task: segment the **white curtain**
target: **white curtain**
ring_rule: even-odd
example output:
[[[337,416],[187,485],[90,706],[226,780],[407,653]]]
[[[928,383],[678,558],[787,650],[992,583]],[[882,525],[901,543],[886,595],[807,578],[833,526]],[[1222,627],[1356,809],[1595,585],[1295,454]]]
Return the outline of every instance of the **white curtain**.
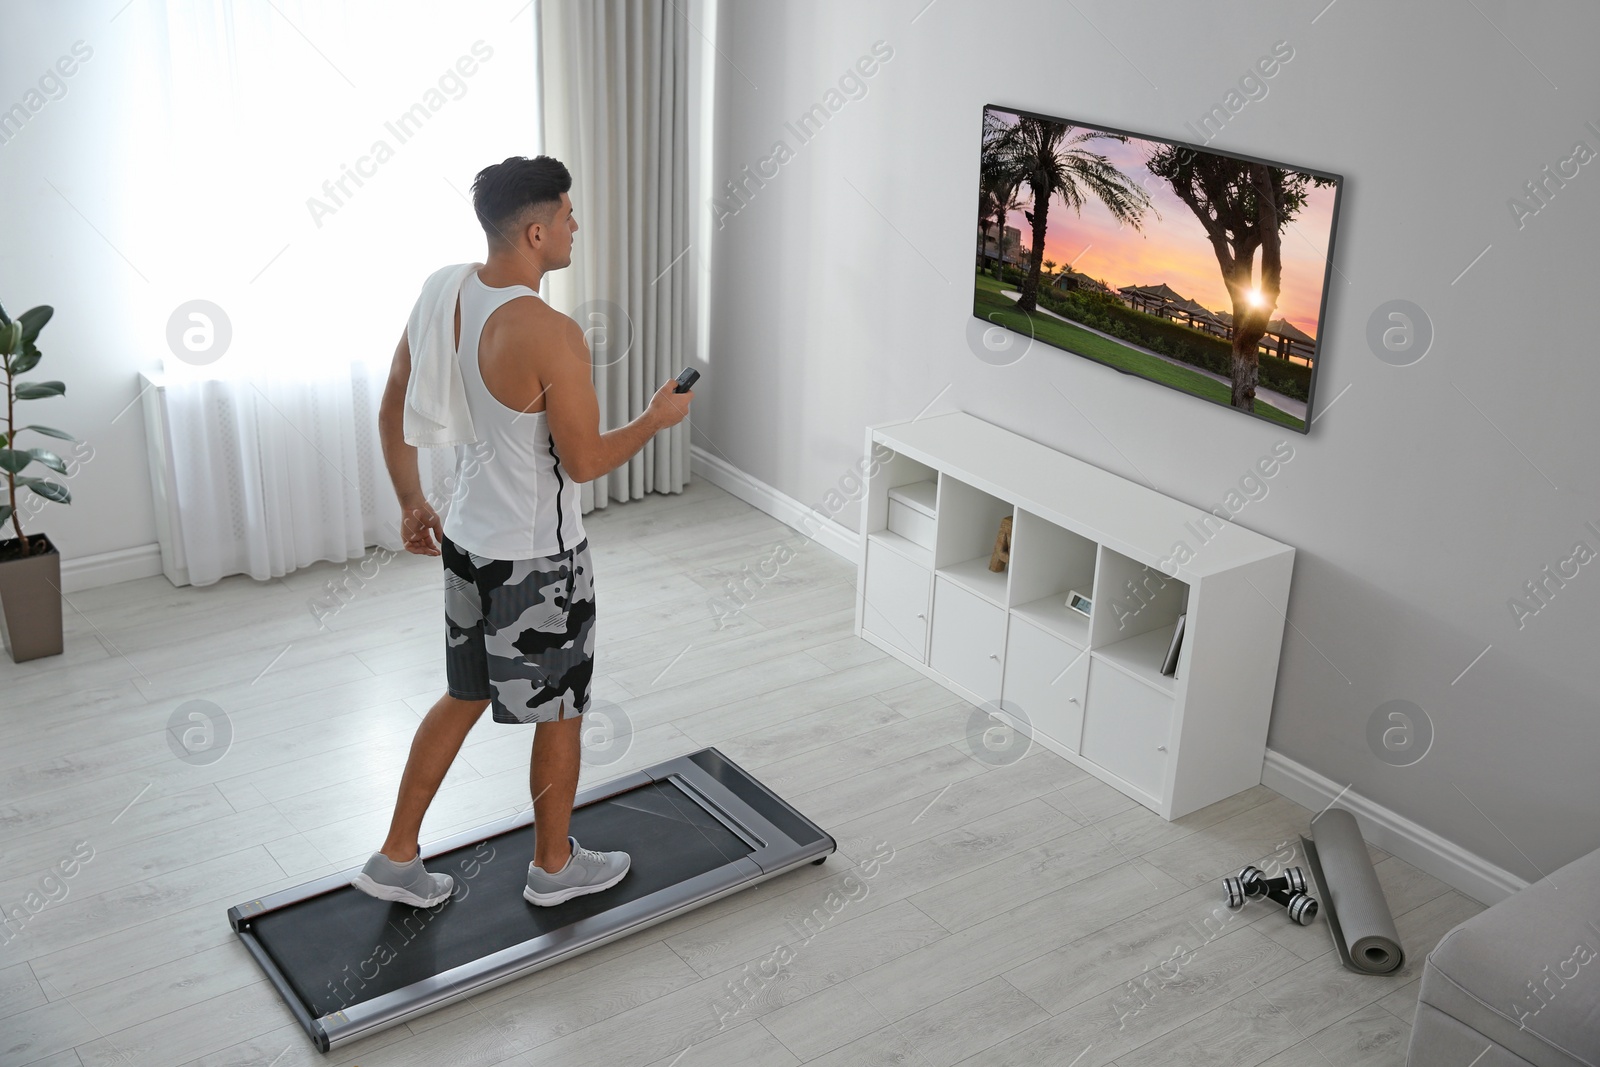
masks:
[[[170,468],[152,472],[169,513],[173,580],[204,586],[231,574],[246,574],[259,579],[280,576],[316,560],[357,560],[374,544],[398,552],[398,508],[384,465],[375,422],[388,368],[359,361],[324,373],[272,370],[227,377],[159,375],[158,419],[149,432],[162,434],[159,454],[170,458]],[[443,515],[453,481],[453,449],[425,449],[418,452],[422,485]]]
[[[674,0],[539,0],[539,34],[545,151],[565,163],[573,177],[572,199],[579,224],[571,267],[547,275],[549,303],[577,320],[590,341],[603,430],[621,426],[642,412],[661,383],[689,363],[695,319],[692,241],[697,232],[690,183],[690,61],[688,17]],[[680,492],[689,478],[689,424],[687,420],[658,435],[625,465],[583,487],[584,509],[635,498],[651,491]]]
[[[160,487],[176,505],[175,537],[197,586],[237,572],[264,580],[317,561],[359,559],[371,544],[398,549],[398,509],[379,449],[375,418],[385,373],[415,297],[425,277],[443,264],[483,259],[486,245],[470,203],[470,181],[488,163],[540,152],[536,11],[524,0],[487,0],[461,5],[414,0],[274,0],[270,3],[205,0],[139,0],[118,17],[135,63],[130,126],[105,148],[105,163],[123,176],[116,226],[151,288],[139,293],[148,316],[130,333],[148,346],[140,355],[163,367],[163,423],[172,447],[172,484]],[[220,358],[204,363],[169,346],[169,316],[192,300],[208,300],[226,316],[232,339]],[[450,450],[419,450],[423,486],[440,492],[454,459]]]

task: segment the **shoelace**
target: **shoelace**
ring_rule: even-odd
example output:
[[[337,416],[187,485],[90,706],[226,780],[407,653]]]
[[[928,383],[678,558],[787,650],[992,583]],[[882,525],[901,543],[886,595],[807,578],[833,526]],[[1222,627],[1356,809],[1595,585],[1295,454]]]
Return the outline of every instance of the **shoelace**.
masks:
[[[603,865],[605,861],[601,853],[575,844],[573,851],[575,858],[580,858],[598,864]]]

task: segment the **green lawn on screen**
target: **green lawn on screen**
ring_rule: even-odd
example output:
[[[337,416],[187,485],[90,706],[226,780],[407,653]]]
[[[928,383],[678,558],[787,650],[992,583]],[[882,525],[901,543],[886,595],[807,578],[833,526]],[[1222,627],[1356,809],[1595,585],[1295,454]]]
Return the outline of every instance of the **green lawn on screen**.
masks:
[[[1042,313],[1031,315],[1016,308],[1014,299],[1002,295],[1002,290],[1013,288],[1011,283],[1003,283],[986,274],[977,274],[976,280],[974,312],[979,318],[1051,345],[1063,348],[1115,368],[1132,373],[1229,406],[1231,391],[1228,385],[1185,367],[1172,364],[1091,331]],[[1255,413],[1297,430],[1306,428],[1303,420],[1256,399]]]

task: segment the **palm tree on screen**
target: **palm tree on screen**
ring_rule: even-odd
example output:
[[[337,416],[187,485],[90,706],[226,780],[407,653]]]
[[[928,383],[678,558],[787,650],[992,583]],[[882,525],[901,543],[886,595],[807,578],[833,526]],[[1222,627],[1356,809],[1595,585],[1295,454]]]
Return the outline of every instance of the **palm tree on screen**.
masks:
[[[986,180],[980,195],[979,221],[982,238],[986,245],[991,221],[995,226],[995,276],[998,281],[1002,278],[1004,252],[1005,220],[1011,212],[1022,208],[1022,203],[1017,196],[1017,183],[1002,176],[995,175],[992,182]]]
[[[1204,227],[1232,302],[1231,381],[1230,406],[1252,412],[1259,375],[1258,344],[1266,332],[1281,291],[1282,270],[1281,239],[1283,231],[1305,204],[1307,187],[1333,185],[1332,180],[1249,161],[1168,145],[1150,151],[1146,164],[1151,173],[1166,180]],[[1256,252],[1260,251],[1260,279],[1255,279]]]
[[[992,129],[986,121],[982,159],[983,171],[996,182],[1010,179],[1029,187],[1033,210],[1024,212],[1032,231],[1031,253],[1016,306],[1029,313],[1035,311],[1051,199],[1057,199],[1076,213],[1091,200],[1099,200],[1117,221],[1141,230],[1144,212],[1151,204],[1147,192],[1090,147],[1095,140],[1128,141],[1126,135],[1023,116],[1009,127],[997,121]]]

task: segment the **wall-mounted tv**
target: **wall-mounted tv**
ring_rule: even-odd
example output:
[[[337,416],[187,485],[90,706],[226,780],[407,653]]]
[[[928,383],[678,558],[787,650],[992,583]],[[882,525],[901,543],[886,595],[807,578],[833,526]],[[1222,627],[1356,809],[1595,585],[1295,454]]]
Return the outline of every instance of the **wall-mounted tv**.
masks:
[[[974,313],[979,319],[1114,368],[1305,433],[1310,426],[1342,178],[1333,174],[1073,120],[989,105],[983,111]]]

